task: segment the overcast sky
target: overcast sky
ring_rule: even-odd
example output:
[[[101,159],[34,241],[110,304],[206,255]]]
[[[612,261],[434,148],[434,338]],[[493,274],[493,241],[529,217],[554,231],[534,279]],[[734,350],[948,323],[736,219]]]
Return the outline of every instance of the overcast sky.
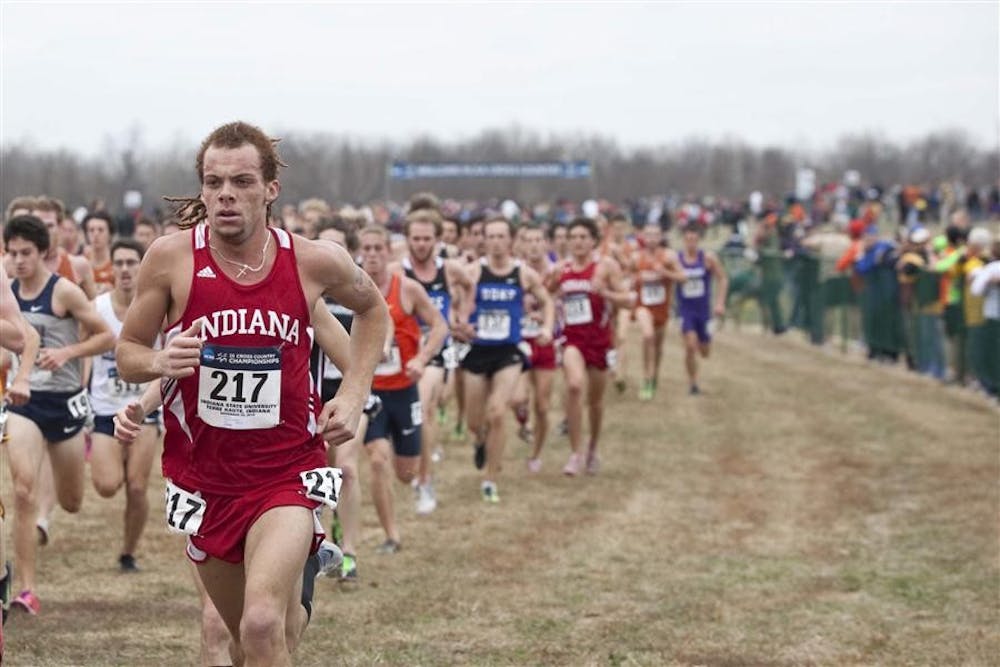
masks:
[[[198,141],[216,125],[240,117],[275,133],[292,129],[343,133],[365,139],[405,139],[419,133],[449,139],[515,123],[542,132],[594,131],[631,146],[668,143],[688,137],[738,137],[753,143],[824,148],[845,132],[875,130],[902,141],[944,127],[960,127],[986,146],[996,146],[1000,121],[999,3],[715,4],[345,4],[151,3],[122,4],[2,2],[0,21],[2,141],[29,139],[39,146],[98,152],[106,136],[121,137],[138,125],[146,147]]]

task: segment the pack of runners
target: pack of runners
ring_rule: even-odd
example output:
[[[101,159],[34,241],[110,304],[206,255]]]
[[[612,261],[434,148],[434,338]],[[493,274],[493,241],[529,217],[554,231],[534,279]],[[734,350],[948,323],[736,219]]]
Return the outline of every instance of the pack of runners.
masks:
[[[272,224],[282,164],[273,141],[257,127],[234,122],[215,129],[198,152],[199,194],[172,199],[179,206],[172,234],[145,219],[136,223],[136,238],[114,238],[114,218],[97,210],[86,217],[83,244],[58,200],[20,197],[9,205],[3,231],[5,265],[0,324],[9,366],[4,372],[5,438],[13,487],[13,568],[5,551],[4,606],[32,614],[41,612],[35,552],[52,539],[49,518],[57,504],[68,512],[80,512],[87,470],[99,496],[110,498],[124,486],[123,542],[115,557],[122,573],[140,572],[141,539],[150,511],[147,489],[158,450],[166,486],[164,516],[169,529],[181,533],[202,601],[202,658],[205,664],[286,664],[311,615],[314,578],[321,572],[350,585],[360,578],[361,450],[369,466],[365,477],[385,537],[373,551],[391,555],[405,544],[396,520],[394,478],[413,487],[417,515],[436,511],[435,466],[443,451],[445,415],[450,411],[475,467],[481,470],[478,493],[485,504],[498,504],[511,413],[529,447],[524,466],[530,476],[543,472],[543,451],[554,429],[553,392],[560,386],[568,444],[561,473],[569,477],[600,472],[606,385],[628,388],[620,357],[631,326],[641,331],[642,372],[636,398],[650,402],[656,395],[667,322],[674,311],[680,317],[691,394],[700,392],[696,364],[710,352],[712,318],[723,312],[727,280],[720,261],[700,244],[700,227],[686,228],[678,252],[667,247],[660,224],[649,223],[633,234],[626,216],[577,217],[561,225],[515,224],[499,213],[456,220],[432,194],[412,197],[400,234],[327,208],[312,207],[309,239]],[[331,508],[329,539],[325,539],[323,507]]]

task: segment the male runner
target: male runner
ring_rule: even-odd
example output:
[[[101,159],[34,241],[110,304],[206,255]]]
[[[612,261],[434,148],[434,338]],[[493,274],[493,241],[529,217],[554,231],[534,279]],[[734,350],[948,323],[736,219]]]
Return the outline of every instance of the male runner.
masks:
[[[124,483],[126,490],[123,547],[118,560],[120,570],[125,573],[137,572],[135,553],[149,514],[147,487],[156,452],[159,412],[151,412],[146,418],[135,441],[126,449],[115,439],[113,418],[116,412],[137,400],[145,389],[145,384],[126,382],[120,379],[113,349],[93,358],[93,369],[89,388],[94,417],[94,427],[90,457],[91,476],[95,488],[102,497],[112,498]],[[121,239],[111,246],[109,256],[113,272],[113,288],[97,297],[94,303],[96,309],[116,338],[120,335],[125,315],[135,296],[135,281],[144,252],[143,247],[132,239]]]
[[[110,291],[114,285],[114,272],[111,261],[110,249],[113,238],[114,224],[109,213],[102,211],[87,214],[83,224],[88,244],[86,256],[92,268],[98,294]]]
[[[642,337],[643,380],[639,392],[639,399],[643,401],[652,400],[656,392],[665,333],[670,311],[674,282],[685,281],[686,275],[679,265],[676,253],[671,249],[662,246],[663,235],[661,226],[656,222],[649,222],[642,228],[642,246],[633,254],[635,287],[638,292],[638,303],[633,312]]]
[[[340,472],[328,467],[323,439],[335,446],[354,437],[386,332],[387,311],[373,284],[344,251],[328,243],[307,240],[267,226],[269,210],[280,191],[276,142],[254,126],[235,121],[215,129],[202,144],[196,160],[201,195],[183,200],[178,214],[191,231],[161,237],[151,245],[140,269],[136,296],[127,315],[116,353],[120,376],[126,382],[145,382],[162,376],[166,429],[163,460],[169,526],[188,535],[188,556],[198,564],[199,576],[234,639],[236,660],[249,665],[290,665],[290,654],[309,618],[300,601],[303,565],[322,537],[314,511],[322,504],[335,505]],[[336,397],[321,408],[309,361],[313,339],[312,312],[325,293],[355,311],[351,341],[352,364]],[[165,348],[152,348],[165,317],[168,323]]]
[[[430,361],[440,351],[448,332],[448,326],[426,291],[417,281],[389,271],[389,235],[383,226],[368,226],[359,233],[363,268],[376,284],[388,304],[393,334],[386,354],[374,372],[373,393],[382,400],[382,411],[370,421],[365,437],[365,448],[371,463],[373,500],[387,539],[376,549],[380,553],[394,553],[400,549],[401,542],[394,511],[391,464],[399,481],[408,483],[417,475],[421,448],[421,421],[423,414],[417,385]],[[418,318],[431,325],[422,343]]]
[[[443,258],[436,253],[441,234],[441,220],[436,211],[425,209],[408,214],[404,224],[404,232],[408,253],[399,264],[393,264],[390,268],[391,273],[402,271],[405,276],[420,283],[446,322],[451,322],[461,300],[468,298],[473,286],[458,262]],[[418,384],[419,396],[422,408],[421,449],[416,508],[417,514],[429,514],[435,510],[437,503],[431,479],[432,454],[438,443],[438,426],[435,412],[443,391],[454,353],[446,341],[446,347],[433,357],[426,366]],[[426,337],[430,330],[430,323],[420,320],[422,336]]]
[[[599,468],[597,450],[603,419],[603,404],[609,353],[612,348],[611,318],[613,305],[629,309],[636,301],[636,293],[618,290],[622,279],[619,264],[609,257],[594,259],[594,252],[599,239],[597,224],[592,219],[580,217],[568,225],[568,243],[571,256],[550,279],[550,286],[560,292],[563,308],[563,335],[565,339],[562,362],[566,386],[565,404],[571,450],[571,455],[562,472],[568,476],[578,475],[585,464],[588,473],[595,474]],[[587,450],[583,452],[582,429],[583,393],[586,386],[591,438]]]
[[[48,270],[43,259],[52,239],[44,223],[35,216],[14,217],[4,227],[4,242],[15,277],[12,288],[23,316],[40,334],[41,348],[30,376],[31,398],[26,404],[10,407],[7,426],[11,474],[14,482],[16,510],[14,536],[16,558],[21,591],[12,603],[32,614],[38,614],[40,603],[35,592],[35,528],[38,511],[37,484],[45,450],[49,451],[56,498],[66,512],[77,513],[82,502],[85,467],[83,427],[90,410],[86,392],[82,387],[81,368],[83,358],[112,349],[113,335],[80,288]],[[87,335],[80,339],[81,326]]]
[[[541,303],[531,294],[525,294],[525,313],[522,319],[521,336],[530,349],[528,373],[533,391],[534,426],[531,432],[533,449],[527,461],[528,472],[539,473],[542,466],[541,453],[549,431],[549,413],[553,385],[559,356],[556,341],[552,340],[543,345],[538,340],[543,325],[544,313]],[[545,284],[556,265],[547,258],[545,234],[540,226],[530,223],[524,226],[523,245],[526,265],[536,272]]]
[[[466,415],[470,431],[476,439],[474,461],[477,467],[485,470],[481,485],[481,494],[484,502],[499,503],[497,482],[501,467],[505,441],[505,418],[523,363],[523,354],[519,349],[524,294],[529,291],[540,302],[543,313],[541,330],[535,340],[542,346],[551,342],[554,322],[554,309],[552,300],[535,271],[511,256],[513,228],[505,218],[499,217],[485,222],[486,256],[466,268],[469,280],[475,285],[475,297],[463,304],[463,311],[474,309],[467,318],[464,311],[455,331],[458,335],[472,339],[471,349],[461,362],[463,368]]]
[[[720,317],[725,313],[725,301],[728,288],[728,277],[715,253],[700,249],[701,232],[697,224],[689,224],[683,230],[683,250],[679,255],[679,262],[686,275],[685,280],[677,285],[678,311],[682,321],[681,329],[685,347],[685,366],[689,381],[689,394],[699,395],[697,355],[707,359],[710,352],[711,335],[708,327],[712,315]],[[714,307],[710,306],[713,276],[718,283],[715,295]]]

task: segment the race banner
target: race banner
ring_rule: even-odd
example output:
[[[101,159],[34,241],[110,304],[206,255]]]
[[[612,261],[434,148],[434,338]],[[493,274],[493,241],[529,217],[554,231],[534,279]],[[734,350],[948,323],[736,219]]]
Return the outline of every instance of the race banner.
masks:
[[[388,173],[390,179],[395,181],[425,179],[462,178],[530,178],[583,179],[590,178],[592,174],[591,164],[587,161],[528,162],[502,163],[460,163],[456,162],[438,163],[413,163],[396,161],[389,166]]]

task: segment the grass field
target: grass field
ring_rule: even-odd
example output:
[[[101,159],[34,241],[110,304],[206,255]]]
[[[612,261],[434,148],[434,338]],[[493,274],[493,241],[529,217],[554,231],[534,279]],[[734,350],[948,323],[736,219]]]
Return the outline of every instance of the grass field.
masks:
[[[382,536],[366,499],[360,588],[346,593],[328,579],[317,582],[317,610],[295,662],[304,665],[798,665],[810,664],[987,665],[1000,663],[1000,412],[981,398],[907,374],[745,331],[721,334],[703,377],[704,396],[686,396],[676,334],[669,339],[662,387],[654,405],[610,395],[603,472],[596,478],[565,479],[558,473],[569,450],[564,438],[551,437],[542,474],[530,478],[522,466],[527,447],[511,437],[499,506],[482,505],[468,444],[449,443],[438,476],[439,511],[426,519],[414,516],[409,488],[396,488],[405,549],[391,557],[371,553]],[[41,551],[41,616],[15,615],[7,625],[7,665],[193,665],[197,663],[198,606],[179,540],[162,529],[160,482],[150,488],[155,510],[140,555],[143,574],[125,577],[116,571],[122,498],[104,502],[89,490],[81,515],[56,514],[52,544]]]

